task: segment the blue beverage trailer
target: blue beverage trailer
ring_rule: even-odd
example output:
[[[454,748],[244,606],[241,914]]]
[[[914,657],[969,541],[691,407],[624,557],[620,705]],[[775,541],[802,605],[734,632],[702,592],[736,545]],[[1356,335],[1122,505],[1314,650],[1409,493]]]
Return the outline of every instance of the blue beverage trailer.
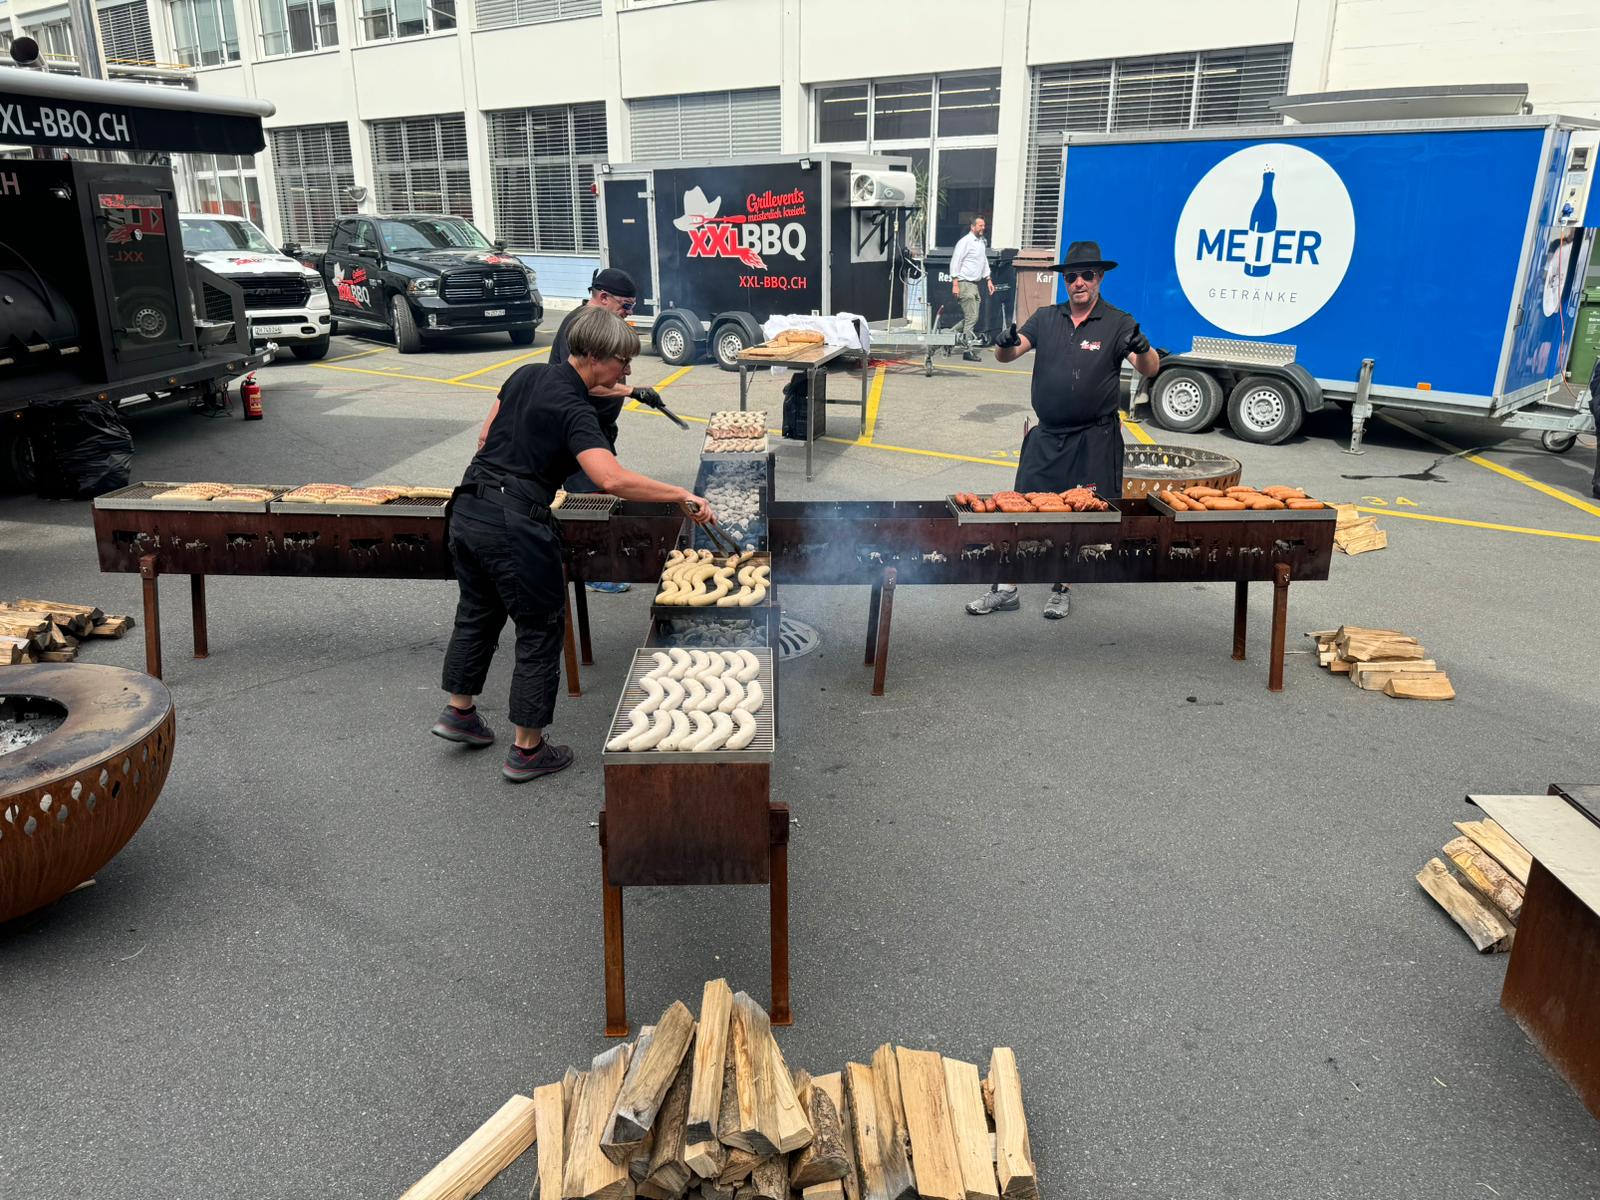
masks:
[[[1168,429],[1189,432],[1208,428],[1224,413],[1241,438],[1271,445],[1295,434],[1305,414],[1336,400],[1352,403],[1352,449],[1358,448],[1363,423],[1376,407],[1481,418],[1512,428],[1543,431],[1546,448],[1561,450],[1595,424],[1580,401],[1585,382],[1564,379],[1587,265],[1600,216],[1600,123],[1533,115],[1066,136],[1061,241],[1096,240],[1119,266],[1104,284],[1107,300],[1133,313],[1163,355],[1163,368],[1149,389],[1153,419]]]

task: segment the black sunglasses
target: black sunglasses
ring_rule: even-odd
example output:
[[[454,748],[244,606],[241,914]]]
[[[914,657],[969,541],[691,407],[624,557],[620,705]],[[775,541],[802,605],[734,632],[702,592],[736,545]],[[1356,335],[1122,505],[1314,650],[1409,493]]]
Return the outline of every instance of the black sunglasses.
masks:
[[[1082,271],[1072,271],[1063,273],[1065,281],[1068,285],[1081,279],[1086,282],[1093,282],[1099,277],[1100,273],[1097,269],[1087,269]]]

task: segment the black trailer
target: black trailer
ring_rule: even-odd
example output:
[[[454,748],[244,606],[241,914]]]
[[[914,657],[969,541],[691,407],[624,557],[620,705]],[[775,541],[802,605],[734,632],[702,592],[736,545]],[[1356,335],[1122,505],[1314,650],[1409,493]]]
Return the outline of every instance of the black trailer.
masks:
[[[696,361],[708,351],[723,368],[733,370],[738,352],[762,340],[760,325],[772,315],[854,313],[876,323],[903,317],[903,290],[897,277],[903,254],[905,209],[891,200],[865,201],[851,190],[865,171],[878,178],[904,171],[909,195],[916,196],[909,158],[860,154],[813,154],[686,162],[620,164],[603,167],[599,187],[602,261],[633,275],[641,291],[634,324],[651,329],[651,342],[665,361],[676,365]]]
[[[170,167],[122,160],[183,152],[253,154],[265,148],[260,119],[274,110],[265,102],[200,97],[186,90],[78,78],[14,68],[0,72],[0,142],[44,148],[44,156],[0,161],[0,481],[27,484],[50,440],[36,436],[51,420],[84,405],[121,405],[148,399],[183,399],[199,407],[222,407],[230,380],[266,361],[268,352],[252,353],[242,293],[236,284],[184,259],[176,188]]]

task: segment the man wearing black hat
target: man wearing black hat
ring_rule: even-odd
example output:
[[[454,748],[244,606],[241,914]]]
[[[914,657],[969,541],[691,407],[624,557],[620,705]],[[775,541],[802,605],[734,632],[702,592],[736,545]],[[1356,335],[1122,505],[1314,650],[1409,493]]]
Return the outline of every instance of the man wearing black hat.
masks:
[[[996,342],[996,360],[1009,363],[1036,349],[1031,399],[1039,424],[1026,433],[1014,486],[1016,491],[1059,491],[1093,484],[1101,497],[1114,501],[1121,497],[1124,455],[1118,412],[1121,402],[1121,365],[1126,359],[1139,374],[1152,378],[1159,371],[1160,359],[1132,316],[1100,299],[1100,280],[1118,264],[1102,258],[1098,242],[1072,242],[1063,261],[1052,268],[1062,274],[1068,290],[1067,303],[1038,308],[1020,331],[1014,323]],[[1015,584],[999,584],[965,607],[973,616],[1020,609],[1020,598]],[[1042,614],[1051,620],[1066,617],[1070,606],[1067,584],[1057,582]]]

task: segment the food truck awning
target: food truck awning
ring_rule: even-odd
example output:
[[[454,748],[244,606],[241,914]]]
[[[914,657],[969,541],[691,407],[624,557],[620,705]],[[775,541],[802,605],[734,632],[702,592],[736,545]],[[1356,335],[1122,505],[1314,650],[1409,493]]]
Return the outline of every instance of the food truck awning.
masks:
[[[196,152],[239,155],[259,153],[266,146],[261,121],[276,111],[268,101],[201,95],[182,88],[87,79],[22,69],[0,70],[0,144],[86,149],[161,152]]]

